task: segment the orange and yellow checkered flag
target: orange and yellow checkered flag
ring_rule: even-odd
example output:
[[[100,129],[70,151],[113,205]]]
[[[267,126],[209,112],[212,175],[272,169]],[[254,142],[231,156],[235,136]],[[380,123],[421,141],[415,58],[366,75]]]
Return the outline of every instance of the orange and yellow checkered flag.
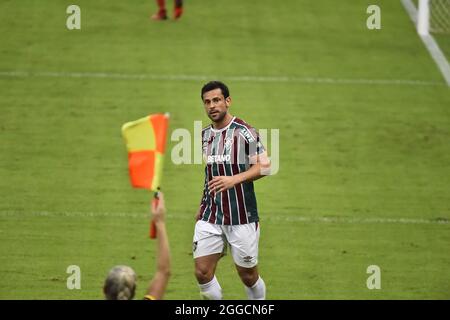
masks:
[[[122,127],[122,134],[125,140],[128,153],[128,166],[131,185],[135,188],[144,188],[155,192],[159,189],[161,181],[169,119],[169,113],[164,114],[153,114],[135,121],[125,123]],[[156,238],[156,229],[152,222],[150,233],[151,238]]]

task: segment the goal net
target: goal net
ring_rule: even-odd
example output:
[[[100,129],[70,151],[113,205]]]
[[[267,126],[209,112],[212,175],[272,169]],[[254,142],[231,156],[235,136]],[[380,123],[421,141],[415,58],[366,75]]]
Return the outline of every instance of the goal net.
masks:
[[[430,26],[429,31],[435,33],[450,33],[450,0],[429,0],[430,12]]]
[[[418,7],[418,29],[419,33],[423,35],[431,33],[439,33],[450,34],[450,0],[419,0]]]

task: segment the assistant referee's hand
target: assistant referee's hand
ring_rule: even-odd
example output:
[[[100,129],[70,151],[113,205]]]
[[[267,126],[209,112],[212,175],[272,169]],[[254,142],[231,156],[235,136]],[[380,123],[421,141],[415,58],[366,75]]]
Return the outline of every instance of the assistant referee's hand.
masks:
[[[158,197],[157,201],[152,201],[151,209],[153,221],[156,223],[159,222],[164,222],[165,218],[166,209],[165,206],[164,195],[160,190],[158,193]]]

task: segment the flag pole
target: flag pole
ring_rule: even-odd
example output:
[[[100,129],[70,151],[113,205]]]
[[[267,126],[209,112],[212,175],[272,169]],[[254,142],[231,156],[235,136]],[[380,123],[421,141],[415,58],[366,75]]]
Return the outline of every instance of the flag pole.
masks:
[[[157,232],[156,225],[153,219],[150,222],[150,226],[149,235],[150,239],[156,239],[157,235]],[[158,185],[157,190],[153,195],[152,201],[152,205],[154,205],[155,209],[158,205],[159,199],[159,192],[161,189]],[[167,112],[163,114],[166,118],[170,118],[170,114],[171,113]]]
[[[150,222],[150,226],[149,235],[150,239],[155,239],[157,236],[157,232],[156,225],[153,219],[152,218]],[[159,199],[159,193],[160,189],[158,186],[157,190],[159,191],[154,192],[152,200],[152,205],[155,209],[158,205]]]

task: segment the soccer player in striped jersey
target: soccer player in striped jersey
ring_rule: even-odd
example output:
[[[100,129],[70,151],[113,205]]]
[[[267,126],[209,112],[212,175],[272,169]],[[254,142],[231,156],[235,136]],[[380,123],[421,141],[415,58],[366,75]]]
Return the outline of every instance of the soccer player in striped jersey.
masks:
[[[201,91],[201,96],[205,110],[212,123],[202,130],[202,141],[203,155],[206,162],[204,190],[197,216],[193,241],[193,253],[195,261],[195,273],[200,289],[201,296],[206,299],[222,299],[222,291],[215,275],[215,271],[218,261],[225,254],[228,244],[238,273],[245,286],[246,292],[249,299],[265,299],[266,288],[263,280],[259,275],[257,267],[258,249],[260,230],[256,199],[254,190],[253,181],[267,175],[270,169],[270,164],[265,150],[255,129],[244,121],[230,114],[231,99],[228,88],[223,82],[213,81],[204,85]]]

